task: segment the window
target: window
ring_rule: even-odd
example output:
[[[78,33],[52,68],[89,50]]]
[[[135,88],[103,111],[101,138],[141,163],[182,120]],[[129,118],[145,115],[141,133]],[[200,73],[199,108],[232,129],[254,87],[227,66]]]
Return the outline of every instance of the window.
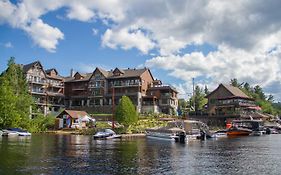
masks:
[[[210,104],[215,104],[216,103],[216,99],[210,99]]]

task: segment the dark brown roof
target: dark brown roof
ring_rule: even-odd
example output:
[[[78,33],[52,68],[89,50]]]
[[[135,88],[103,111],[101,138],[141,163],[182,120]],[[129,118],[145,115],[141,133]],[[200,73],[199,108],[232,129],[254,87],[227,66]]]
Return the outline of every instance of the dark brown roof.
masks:
[[[61,75],[52,76],[46,75],[47,78],[52,79],[60,80],[64,80],[64,77],[60,76]]]
[[[29,64],[23,65],[23,72],[25,73],[34,66],[34,65],[39,64],[42,68],[43,69],[43,67],[40,62],[41,61],[37,61],[33,62]],[[43,70],[43,71],[44,71],[45,70]]]
[[[91,79],[92,73],[80,74],[82,73],[77,72],[75,73],[79,73],[83,78],[84,76],[84,78],[76,80],[75,81],[75,77],[65,77],[65,82],[74,82],[85,81],[89,81],[90,77]]]
[[[146,68],[140,69],[125,69],[121,70],[122,74],[117,76],[114,76],[113,72],[114,72],[113,70],[109,71],[106,71],[100,68],[96,68],[96,70],[94,72],[97,70],[98,70],[108,79],[115,79],[124,78],[139,77],[146,71],[148,70],[151,75],[150,70]],[[65,82],[69,82],[84,81],[89,81],[92,76],[93,73],[90,73],[84,74],[78,73],[85,78],[77,80],[76,81],[74,77],[65,77]],[[119,68],[118,70],[120,70]]]
[[[217,88],[206,96],[207,97],[208,97],[215,92],[221,87],[223,87],[227,90],[233,95],[231,96],[230,97],[230,98],[237,97],[250,99],[252,99],[248,96],[241,90],[237,87],[236,87],[229,85],[224,84],[220,84]]]
[[[48,74],[53,70],[57,73],[55,74],[58,74],[58,71],[54,68],[50,68],[52,69],[48,69],[44,71]]]
[[[149,88],[148,90],[171,90],[177,93],[178,93],[178,92],[175,87],[174,87],[170,85],[160,85],[158,86],[154,86]]]
[[[126,69],[122,70],[122,73],[124,73],[118,76],[114,76],[113,73],[113,71],[110,71],[107,78],[110,79],[128,78],[131,77],[140,77],[144,72],[148,70],[149,69],[144,68],[142,69]]]
[[[87,115],[88,116],[90,116],[87,112],[83,111],[69,110],[65,110],[61,112],[57,117],[61,115],[61,114],[65,112],[66,113],[72,117],[72,118],[76,118],[83,117]]]
[[[236,96],[245,98],[249,98],[249,96],[248,96],[242,91],[237,87],[236,87],[229,85],[222,84],[222,86],[223,86],[232,94],[234,95],[232,96]]]
[[[104,75],[102,76],[108,77],[109,72],[101,68],[97,67],[96,70],[98,70]],[[94,70],[94,72],[95,72],[95,71]]]

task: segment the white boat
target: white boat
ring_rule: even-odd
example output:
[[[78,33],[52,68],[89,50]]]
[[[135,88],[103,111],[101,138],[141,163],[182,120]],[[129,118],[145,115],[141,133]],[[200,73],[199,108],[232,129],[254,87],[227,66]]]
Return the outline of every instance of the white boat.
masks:
[[[181,134],[185,134],[185,131],[182,129],[175,127],[171,128],[167,127],[162,127],[160,128],[154,128],[146,129],[146,136],[150,138],[160,138],[169,140],[173,140],[177,141],[177,138],[178,140]]]
[[[207,138],[211,138],[212,136],[212,135],[209,131],[209,127],[204,123],[199,121],[191,120],[180,120],[172,122],[174,126],[176,126],[180,128],[184,129],[185,133],[186,131],[186,136],[189,140],[193,140],[198,139],[205,140]]]
[[[30,135],[32,134],[27,131],[17,128],[10,128],[3,130],[2,136],[32,136]]]
[[[186,133],[184,129],[182,127],[178,126],[176,122],[172,121],[167,123],[167,126],[163,127],[158,127],[146,129],[146,134],[147,138],[158,138],[168,140],[172,140],[178,142],[184,143],[188,141],[188,138],[186,137]]]
[[[227,136],[227,130],[219,130],[221,131],[216,131],[216,132],[212,134],[212,138],[226,138]]]
[[[94,139],[112,139],[121,138],[121,135],[117,135],[113,130],[109,129],[105,129],[103,130],[98,132],[94,135]]]

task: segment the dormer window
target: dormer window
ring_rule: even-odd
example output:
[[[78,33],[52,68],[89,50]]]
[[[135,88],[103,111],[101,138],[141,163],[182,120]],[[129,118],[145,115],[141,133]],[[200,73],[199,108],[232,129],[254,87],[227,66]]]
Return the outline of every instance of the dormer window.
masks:
[[[119,76],[124,74],[124,71],[119,69],[120,68],[115,68],[114,72],[113,70],[113,75],[115,76]]]

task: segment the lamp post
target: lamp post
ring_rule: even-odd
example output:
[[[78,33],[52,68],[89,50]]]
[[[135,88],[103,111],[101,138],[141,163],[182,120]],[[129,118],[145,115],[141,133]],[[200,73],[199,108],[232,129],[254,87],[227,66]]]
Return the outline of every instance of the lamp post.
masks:
[[[195,87],[194,83],[195,85],[194,78],[192,78],[193,88],[193,103],[194,111],[196,111],[195,106]]]
[[[114,120],[115,106],[115,99],[114,98],[115,94],[114,94],[115,92],[114,88],[114,84],[112,84],[112,129],[114,129]]]

